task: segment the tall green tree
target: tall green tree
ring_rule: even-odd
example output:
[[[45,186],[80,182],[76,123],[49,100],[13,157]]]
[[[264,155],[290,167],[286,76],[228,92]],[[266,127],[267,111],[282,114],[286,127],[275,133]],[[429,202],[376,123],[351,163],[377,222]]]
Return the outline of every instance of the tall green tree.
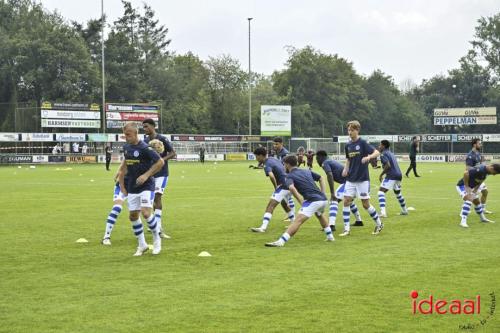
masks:
[[[101,36],[102,30],[104,23],[105,19],[99,18],[101,19],[92,19],[87,22],[85,26],[77,22],[72,21],[72,24],[77,33],[82,37],[86,44],[88,49],[91,56],[92,61],[100,67],[101,63],[102,49],[101,44]]]
[[[16,101],[25,101],[34,100],[39,107],[43,100],[92,100],[95,92],[98,74],[92,64],[88,50],[84,41],[72,27],[66,24],[61,15],[46,12],[41,4],[27,0],[0,1],[0,38],[2,42],[2,50],[0,54],[0,65],[5,73],[1,84],[3,87],[0,91],[8,91],[10,96],[15,96]],[[39,115],[34,114],[35,118],[35,124],[39,122]]]
[[[143,6],[143,12],[133,7],[130,2],[122,0],[124,12],[114,23],[108,38],[105,43],[106,47],[106,75],[108,79],[108,99],[120,101],[149,101],[157,99],[157,95],[150,85],[150,77],[157,71],[165,71],[165,61],[168,56],[167,48],[170,42],[167,37],[168,29],[155,18],[155,14],[151,7],[145,4]]]
[[[351,63],[335,55],[324,54],[309,46],[302,49],[291,49],[285,70],[273,74],[274,87],[281,96],[287,96],[288,101],[292,106],[292,129],[293,135],[306,136],[318,136],[336,134],[340,132],[343,125],[347,120],[356,119],[367,125],[374,107],[373,102],[368,99],[363,84],[363,79],[354,70]],[[311,126],[305,127],[302,126],[310,121],[312,122]],[[293,112],[298,107],[301,112]]]
[[[134,45],[129,37],[124,32],[120,31],[112,30],[109,34],[108,38],[105,42],[105,47],[106,63],[105,67],[106,75],[106,92],[107,100],[118,102],[143,101],[147,101],[146,95],[148,82],[143,80],[141,69],[141,64],[138,50]]]
[[[210,98],[208,83],[209,72],[202,61],[196,56],[191,53],[183,55],[175,55],[169,58],[165,65],[167,71],[159,71],[152,73],[151,79],[152,85],[152,89],[157,92],[157,97],[163,101],[163,106],[162,114],[164,131],[171,133],[209,133],[211,126],[211,122],[209,110]]]
[[[245,97],[244,93],[247,82],[247,74],[241,69],[241,65],[237,60],[226,55],[215,58],[211,57],[206,64],[209,72],[208,83],[210,98],[210,115],[212,126],[211,133],[228,134],[248,133],[248,123],[245,111]]]
[[[473,47],[471,51],[473,56],[481,56],[487,63],[487,68],[489,68],[497,79],[500,79],[500,12],[490,17],[483,17],[478,20],[478,24],[475,29],[474,40],[471,42]]]
[[[364,87],[367,93],[368,98],[375,103],[373,115],[367,127],[370,133],[377,134],[417,133],[420,129],[428,129],[429,123],[423,111],[416,103],[406,96],[401,93],[394,83],[392,77],[385,75],[382,71],[376,70],[365,80]]]

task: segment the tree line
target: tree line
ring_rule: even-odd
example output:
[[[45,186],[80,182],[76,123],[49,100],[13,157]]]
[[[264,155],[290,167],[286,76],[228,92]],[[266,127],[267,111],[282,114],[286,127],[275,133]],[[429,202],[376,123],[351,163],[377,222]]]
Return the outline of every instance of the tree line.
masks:
[[[248,74],[239,62],[228,54],[210,58],[205,61],[192,53],[178,54],[170,48],[168,28],[157,19],[153,8],[146,4],[137,9],[128,1],[122,0],[123,13],[114,23],[98,18],[83,23],[69,22],[56,12],[50,12],[35,0],[0,0],[0,114],[0,131],[12,131],[15,116],[24,111],[19,105],[28,104],[38,108],[43,101],[101,102],[101,32],[104,23],[109,32],[104,40],[105,54],[106,100],[111,102],[160,102],[162,106],[162,130],[169,133],[248,134]],[[292,132],[294,136],[325,137],[344,134],[346,120],[357,119],[364,125],[363,132],[374,134],[498,131],[498,126],[464,127],[434,127],[432,123],[433,108],[446,107],[489,106],[500,108],[500,12],[494,16],[479,18],[469,52],[461,58],[459,67],[426,80],[418,85],[408,81],[403,88],[397,86],[391,76],[377,69],[367,77],[356,72],[352,63],[336,54],[327,54],[310,46],[299,49],[288,47],[289,56],[285,68],[268,75],[252,73],[252,133],[260,133],[260,104],[292,104]],[[37,131],[40,122],[34,114],[24,131]]]

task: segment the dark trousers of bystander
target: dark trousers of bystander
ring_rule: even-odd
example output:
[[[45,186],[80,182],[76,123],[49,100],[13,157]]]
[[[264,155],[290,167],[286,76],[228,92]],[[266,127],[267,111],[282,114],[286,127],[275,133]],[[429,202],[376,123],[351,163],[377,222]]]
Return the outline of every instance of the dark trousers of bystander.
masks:
[[[416,167],[416,157],[410,157],[410,165],[408,169],[405,174],[406,174],[407,178],[412,169],[413,170],[415,177],[420,177],[417,172]]]

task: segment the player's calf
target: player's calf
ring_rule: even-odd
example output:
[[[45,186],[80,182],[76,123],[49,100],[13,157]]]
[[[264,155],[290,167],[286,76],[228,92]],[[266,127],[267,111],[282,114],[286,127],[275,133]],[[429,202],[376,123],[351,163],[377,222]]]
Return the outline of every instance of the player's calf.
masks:
[[[376,235],[380,233],[383,227],[383,225],[377,212],[375,208],[370,204],[369,199],[362,199],[363,206],[367,211],[370,216],[374,221],[376,225],[375,228],[374,232],[372,234]]]
[[[387,217],[386,208],[386,199],[385,192],[381,190],[379,190],[378,193],[378,198],[380,210],[380,217]]]
[[[132,228],[133,232],[138,241],[138,247],[134,255],[135,256],[140,256],[148,250],[148,246],[146,242],[144,234],[143,225],[139,217],[139,212],[131,212],[131,216],[135,216],[137,217],[136,221],[131,218]],[[138,213],[136,214],[132,214],[133,213]]]
[[[323,201],[307,202],[302,207],[295,221],[289,226],[287,230],[277,241],[265,244],[265,246],[270,247],[281,247],[285,245],[295,233],[299,230],[300,226],[314,214],[319,220],[329,241],[333,241],[333,234],[331,228],[328,224],[327,220],[322,213],[327,204],[327,200]]]
[[[336,200],[332,200],[330,204],[329,211],[329,225],[331,226],[335,226],[336,218],[338,211],[338,201]]]
[[[401,190],[394,190],[394,192],[399,203],[401,208],[401,215],[408,215],[408,211],[406,207],[406,202],[401,192]]]
[[[461,219],[460,226],[468,229],[467,218],[470,213],[470,212],[472,205],[472,201],[465,199],[463,203],[460,216],[461,216]]]
[[[488,223],[494,223],[494,221],[488,219],[485,215],[484,206],[476,199],[474,202],[475,206],[475,210],[478,215],[479,215],[481,222]]]
[[[268,204],[262,220],[261,226],[259,227],[255,227],[250,229],[251,231],[259,233],[262,233],[266,231],[272,217],[275,208],[279,203],[279,202],[273,199],[271,199]]]
[[[344,237],[350,235],[350,220],[351,208],[350,206],[352,202],[352,199],[344,197],[343,215],[344,229],[343,233],[340,234],[341,237]]]
[[[105,231],[102,242],[103,245],[111,245],[111,241],[110,240],[112,231],[116,222],[116,221],[122,210],[122,205],[117,203],[112,207],[112,208],[107,218]]]
[[[153,237],[153,249],[152,254],[155,255],[159,254],[161,251],[161,243],[160,230],[156,220],[155,214],[152,214],[151,209],[146,208],[142,210],[143,215],[146,219],[148,226],[152,233]]]
[[[362,219],[357,206],[353,201],[350,205],[350,209],[352,214],[355,216],[356,220],[353,226],[363,226],[363,224]]]

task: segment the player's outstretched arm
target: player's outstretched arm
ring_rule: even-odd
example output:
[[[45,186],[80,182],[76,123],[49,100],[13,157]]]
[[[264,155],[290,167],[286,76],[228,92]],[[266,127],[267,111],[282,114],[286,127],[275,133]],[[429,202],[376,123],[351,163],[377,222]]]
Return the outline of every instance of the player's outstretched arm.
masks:
[[[125,160],[122,161],[117,173],[119,185],[122,193],[127,194],[127,191],[125,185],[124,179],[127,172],[128,171],[127,168]]]
[[[348,172],[350,164],[350,160],[348,159],[347,159],[345,164],[344,169],[342,173],[343,178],[344,177],[347,177],[348,176]]]
[[[327,172],[327,179],[330,191],[331,196],[331,200],[336,200],[335,194],[334,181],[333,173],[331,172]]]
[[[275,189],[277,188],[277,182],[275,177],[273,173],[274,172],[270,172],[269,171],[268,176]]]
[[[320,190],[326,195],[326,188],[324,178],[320,176],[319,180],[318,181],[320,186]]]
[[[465,170],[463,179],[464,183],[464,187],[468,195],[469,193],[470,195],[471,189],[469,186],[469,182],[470,176],[469,178],[469,173],[470,172],[466,171]]]
[[[117,171],[114,177],[114,182],[117,182],[119,179],[121,171],[121,166],[120,166]]]
[[[302,206],[303,200],[303,199],[301,195],[298,192],[294,186],[295,185],[289,185],[289,190],[292,194]]]
[[[391,165],[389,161],[388,161],[384,164],[382,172],[379,177],[380,182],[382,182],[383,178],[384,175],[388,173],[388,172],[391,168]]]

